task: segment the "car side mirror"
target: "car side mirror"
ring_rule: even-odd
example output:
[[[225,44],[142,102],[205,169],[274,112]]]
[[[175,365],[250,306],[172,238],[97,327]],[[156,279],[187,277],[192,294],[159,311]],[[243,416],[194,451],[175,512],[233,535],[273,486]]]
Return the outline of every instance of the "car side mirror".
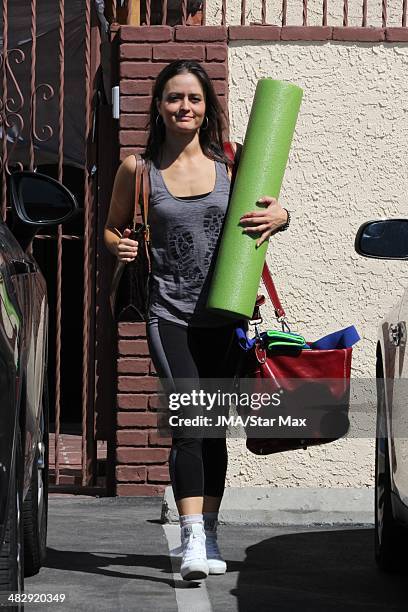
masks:
[[[355,251],[362,256],[380,259],[408,259],[408,219],[387,219],[367,222],[361,225],[356,235],[355,244]]]
[[[30,225],[43,226],[55,225],[66,222],[78,208],[75,196],[64,186],[56,180],[50,177],[39,173],[27,171],[11,173],[10,179],[11,197],[14,210],[20,220]]]
[[[74,195],[58,181],[46,175],[29,171],[21,171],[12,173],[9,180],[12,211],[12,231],[22,247],[25,250],[37,232],[42,227],[48,227],[58,225],[67,221],[78,211],[78,204]]]

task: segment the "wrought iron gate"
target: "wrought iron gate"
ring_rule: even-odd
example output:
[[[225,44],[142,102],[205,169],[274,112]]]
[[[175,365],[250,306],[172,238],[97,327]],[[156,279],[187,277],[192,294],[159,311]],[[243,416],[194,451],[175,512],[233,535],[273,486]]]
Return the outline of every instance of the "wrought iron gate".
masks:
[[[81,215],[77,220],[55,230],[41,233],[33,241],[32,249],[47,279],[50,310],[49,378],[52,401],[50,406],[52,426],[50,441],[50,486],[58,490],[69,485],[92,491],[93,487],[104,486],[105,480],[97,477],[98,458],[103,461],[107,442],[96,442],[95,407],[95,267],[96,190],[94,84],[98,61],[99,31],[93,0],[72,0],[68,3],[52,0],[2,0],[0,73],[1,209],[3,219],[7,219],[8,203],[7,176],[16,169],[36,170],[55,177],[73,191],[79,200]]]

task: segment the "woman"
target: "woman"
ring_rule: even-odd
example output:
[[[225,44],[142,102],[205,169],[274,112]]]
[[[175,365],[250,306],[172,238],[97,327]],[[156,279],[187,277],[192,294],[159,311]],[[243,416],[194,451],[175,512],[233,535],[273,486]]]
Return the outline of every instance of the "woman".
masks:
[[[162,70],[155,81],[150,112],[150,130],[144,157],[149,164],[151,189],[149,208],[152,266],[149,315],[147,330],[150,353],[158,375],[170,381],[176,381],[174,388],[182,390],[182,381],[231,377],[234,373],[234,359],[230,349],[236,322],[206,309],[205,305],[219,237],[228,202],[230,187],[228,168],[231,163],[224,153],[222,144],[223,112],[207,73],[198,62],[181,60],[170,63]],[[204,578],[209,574],[224,574],[227,568],[217,545],[218,512],[224,489],[227,464],[226,438],[181,437],[173,435],[169,461],[170,476],[180,518],[182,550],[181,576],[186,580]],[[128,156],[117,171],[105,234],[106,245],[119,260],[129,263],[138,255],[138,243],[129,238],[130,232],[126,227],[132,218],[135,156]],[[258,246],[288,223],[288,214],[273,197],[265,196],[259,199],[264,208],[242,215],[243,231],[257,238]]]

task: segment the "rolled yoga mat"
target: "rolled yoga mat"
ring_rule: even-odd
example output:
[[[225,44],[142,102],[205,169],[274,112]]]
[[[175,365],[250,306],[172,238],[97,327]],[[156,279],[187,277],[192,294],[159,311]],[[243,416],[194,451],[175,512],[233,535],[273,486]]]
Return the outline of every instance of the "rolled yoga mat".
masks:
[[[266,194],[278,199],[303,93],[301,88],[287,82],[265,78],[258,81],[251,111],[234,186],[225,221],[218,254],[207,301],[207,307],[232,316],[238,315],[248,318],[252,316],[268,245],[266,240],[258,249],[255,244],[260,234],[250,235],[241,233],[245,226],[239,225],[240,216],[252,210],[261,210],[261,206],[256,204],[257,199]]]

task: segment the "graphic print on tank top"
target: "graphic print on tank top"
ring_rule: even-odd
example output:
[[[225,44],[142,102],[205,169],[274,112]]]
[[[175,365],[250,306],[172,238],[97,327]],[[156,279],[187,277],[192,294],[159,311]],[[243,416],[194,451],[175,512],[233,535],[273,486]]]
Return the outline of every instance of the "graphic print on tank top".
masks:
[[[171,236],[169,236],[169,249],[170,255],[177,267],[179,274],[186,278],[187,278],[198,286],[202,284],[204,277],[198,265],[196,265],[195,246],[192,233],[181,226],[177,226],[173,228],[173,232]]]
[[[210,206],[205,212],[202,218],[202,229],[206,238],[206,245],[205,252],[202,259],[204,269],[200,268],[197,250],[198,246],[194,241],[192,233],[183,226],[176,226],[172,229],[172,233],[168,238],[170,255],[179,274],[194,284],[192,286],[201,287],[211,262],[214,251],[218,240],[224,216],[223,212],[216,206]]]
[[[209,207],[204,216],[204,231],[208,241],[208,248],[205,254],[204,262],[207,269],[210,265],[211,261],[218,239],[220,233],[224,215],[218,207],[213,206]]]
[[[152,236],[151,241],[152,263],[151,284],[149,314],[183,325],[190,323],[197,326],[210,327],[225,324],[225,317],[210,311],[206,307],[207,300],[227,207],[230,190],[230,182],[225,165],[216,160],[216,181],[213,191],[196,198],[174,198],[167,188],[159,169],[152,163],[150,176],[151,188],[151,205],[149,213]]]

